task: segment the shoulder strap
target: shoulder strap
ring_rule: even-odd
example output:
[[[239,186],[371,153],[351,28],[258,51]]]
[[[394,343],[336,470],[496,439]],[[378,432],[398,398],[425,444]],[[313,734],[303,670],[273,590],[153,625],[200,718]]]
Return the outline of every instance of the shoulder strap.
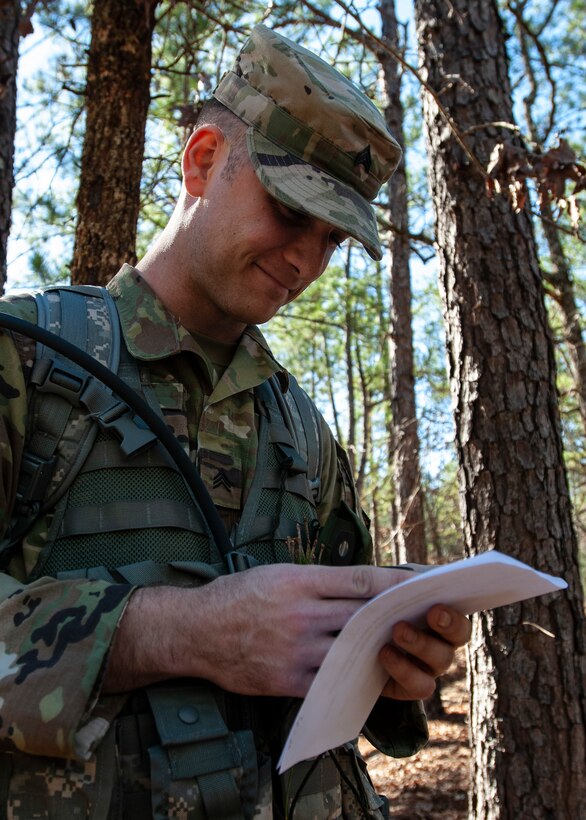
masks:
[[[29,382],[29,412],[31,419],[24,449],[15,506],[8,544],[4,543],[3,548],[12,547],[21,540],[39,514],[55,505],[71,485],[92,447],[99,428],[114,430],[120,438],[123,451],[128,455],[141,451],[157,438],[152,433],[135,425],[127,405],[119,400],[95,378],[62,355],[39,343]],[[49,330],[87,353],[114,372],[118,371],[120,359],[121,333],[115,305],[107,289],[92,286],[50,288],[35,294],[39,327]],[[73,412],[80,404],[89,412]]]
[[[86,387],[87,374],[63,356],[41,344],[37,344],[35,360],[31,376],[30,385],[45,396],[34,407],[34,428],[27,441],[23,462],[31,466],[31,470],[23,473],[29,489],[21,488],[22,500],[41,502],[42,496],[47,495],[47,502],[54,503],[71,483],[85,456],[95,437],[95,425],[87,424],[83,435],[76,436],[77,454],[70,456],[71,466],[77,467],[59,475],[55,471],[57,448],[64,435],[74,406],[78,406],[82,394]],[[61,288],[52,288],[35,294],[38,313],[37,326],[51,331],[93,356],[114,371],[118,369],[119,347],[115,311],[109,295],[105,297],[101,288],[93,288],[91,293]],[[42,470],[45,477],[44,486],[31,485],[29,474],[35,470]],[[99,335],[93,321],[87,321],[90,310],[99,320]],[[34,490],[35,498],[30,497]]]
[[[43,467],[49,482],[44,488],[38,488],[46,498],[34,498],[36,502],[47,506],[56,502],[70,486],[89,451],[97,433],[96,425],[89,423],[79,424],[79,431],[74,440],[75,447],[70,449],[68,469],[55,470],[58,446],[64,436],[73,408],[79,405],[88,381],[87,374],[63,356],[41,344],[37,344],[35,361],[31,376],[31,385],[44,396],[36,404],[34,429],[27,442],[24,458],[36,460],[38,464],[53,465]],[[35,294],[38,311],[37,325],[53,332],[96,358],[116,372],[119,361],[119,342],[118,323],[111,297],[104,288],[89,288],[80,289],[52,288]],[[89,311],[97,321],[88,321]]]
[[[315,406],[307,394],[299,385],[297,381],[290,373],[288,377],[287,389],[283,390],[280,379],[275,376],[270,379],[270,384],[282,414],[286,426],[291,434],[301,456],[308,463],[308,477],[311,485],[315,503],[318,505],[321,493],[320,480],[322,448],[319,421]]]
[[[320,481],[321,451],[317,413],[310,399],[293,380],[282,386],[282,377],[275,375],[255,388],[256,405],[259,418],[257,459],[254,476],[234,538],[236,545],[247,544],[256,540],[264,540],[268,537],[278,540],[297,536],[297,519],[287,515],[281,516],[281,501],[277,506],[277,511],[268,512],[262,499],[266,490],[277,490],[281,493],[288,491],[315,509],[320,499]],[[294,394],[286,398],[292,383]]]

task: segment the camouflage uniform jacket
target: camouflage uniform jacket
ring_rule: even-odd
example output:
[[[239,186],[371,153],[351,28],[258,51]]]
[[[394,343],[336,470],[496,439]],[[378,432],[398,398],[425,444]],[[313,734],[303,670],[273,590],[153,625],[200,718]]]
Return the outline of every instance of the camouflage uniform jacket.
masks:
[[[68,759],[89,760],[125,700],[120,696],[100,696],[101,675],[116,628],[135,587],[91,580],[56,580],[47,576],[27,584],[49,524],[38,520],[5,572],[0,574],[0,749]],[[178,417],[176,433],[197,463],[202,477],[228,528],[237,518],[254,474],[258,446],[252,389],[282,369],[275,360],[258,328],[246,328],[231,362],[219,381],[198,342],[162,306],[136,270],[126,265],[108,286],[119,312],[124,340],[132,356],[148,364],[161,405],[169,391],[181,391],[186,415]],[[0,336],[0,536],[5,530],[11,517],[26,426],[26,372],[34,359],[34,341],[2,332]],[[398,756],[413,753],[421,742],[421,712],[417,705],[385,703],[372,738],[383,751]],[[346,473],[340,470],[333,437],[322,418],[321,495],[318,516],[322,525],[341,498],[349,499]],[[37,319],[33,298],[12,297],[2,301],[2,309],[33,322]],[[231,489],[215,481],[218,459],[242,478]]]

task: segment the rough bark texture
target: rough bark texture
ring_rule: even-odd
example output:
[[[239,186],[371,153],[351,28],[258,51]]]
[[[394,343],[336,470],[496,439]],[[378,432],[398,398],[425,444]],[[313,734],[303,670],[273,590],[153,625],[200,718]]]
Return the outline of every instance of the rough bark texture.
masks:
[[[89,56],[86,92],[86,130],[83,149],[80,185],[77,201],[78,217],[72,266],[72,282],[105,284],[123,263],[136,261],[135,250],[146,120],[150,98],[151,46],[156,0],[94,0],[92,20],[92,36]]]
[[[427,556],[419,456],[419,440],[416,412],[411,302],[412,298],[410,271],[410,243],[408,223],[408,204],[405,156],[388,184],[389,206],[392,224],[396,227],[389,237],[390,253],[390,278],[391,310],[389,334],[391,405],[391,451],[395,496],[395,510],[393,535],[399,562],[426,563]],[[403,111],[400,94],[401,88],[401,76],[398,64],[387,52],[380,55],[387,99],[385,118],[389,128],[404,150]],[[393,0],[382,0],[380,7],[383,39],[395,48],[399,47],[398,25]]]
[[[16,86],[19,40],[20,0],[0,0],[0,295],[4,292],[7,270],[7,246],[11,223],[12,194],[14,182],[13,164],[14,158],[14,144],[16,128],[16,104],[17,90]]]
[[[470,652],[471,724],[473,740],[473,790],[470,813],[475,818],[574,818],[586,816],[585,703],[585,648],[583,601],[560,436],[553,355],[529,214],[515,214],[504,198],[487,199],[480,173],[466,156],[431,96],[424,94],[424,111],[429,144],[431,185],[439,249],[440,277],[445,307],[451,388],[455,407],[465,547],[470,554],[494,547],[568,580],[569,591],[486,613],[476,619]],[[482,124],[513,120],[503,36],[494,0],[416,0],[416,14],[423,73],[462,132]],[[504,136],[496,125],[468,132],[467,143],[484,166],[496,141]],[[551,638],[537,627],[551,631]]]

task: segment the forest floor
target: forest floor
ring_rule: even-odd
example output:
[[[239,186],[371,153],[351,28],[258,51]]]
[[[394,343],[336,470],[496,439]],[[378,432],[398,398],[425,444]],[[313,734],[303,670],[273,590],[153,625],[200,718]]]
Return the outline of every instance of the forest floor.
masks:
[[[414,757],[396,760],[382,755],[363,738],[360,742],[360,748],[367,761],[371,777],[378,792],[387,796],[390,800],[392,820],[465,820],[468,815],[467,797],[470,779],[470,752],[468,740],[468,694],[466,684],[466,669],[464,653],[462,649],[457,656],[457,662],[443,680],[441,698],[446,714],[440,719],[429,719],[430,742]]]

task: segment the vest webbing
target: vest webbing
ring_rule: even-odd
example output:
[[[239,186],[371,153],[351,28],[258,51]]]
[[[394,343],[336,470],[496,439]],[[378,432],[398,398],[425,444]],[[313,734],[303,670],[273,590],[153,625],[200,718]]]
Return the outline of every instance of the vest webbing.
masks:
[[[75,391],[76,377],[88,376],[59,355],[39,344],[31,378],[31,432],[26,442],[13,527],[13,541],[19,540],[36,517],[55,508],[46,549],[34,572],[51,574],[94,565],[89,559],[104,532],[125,533],[130,544],[125,555],[120,555],[123,564],[133,563],[145,528],[138,525],[148,521],[148,529],[174,531],[179,551],[169,550],[175,560],[202,560],[216,564],[222,559],[215,553],[196,510],[183,489],[183,480],[165,451],[148,430],[137,424],[130,412],[120,412],[120,402],[94,378],[84,390],[85,409],[78,406],[80,397]],[[276,377],[255,390],[260,421],[258,467],[249,498],[233,536],[237,550],[250,543],[255,561],[287,560],[282,547],[288,538],[299,537],[299,522],[312,523],[319,494],[320,445],[318,423],[311,403],[292,377],[285,393]],[[36,295],[39,324],[77,344],[117,373],[162,416],[154,389],[123,344],[116,309],[106,288],[86,287],[48,289]],[[112,481],[112,476],[142,468],[141,483],[152,484],[153,502],[146,497],[130,498],[113,492],[107,501],[89,504],[83,500],[99,498],[99,470],[103,470],[102,483]],[[50,556],[56,543],[62,544],[62,561]],[[168,560],[147,550],[147,560]],[[266,541],[282,542],[272,552]]]
[[[31,378],[31,430],[26,443],[19,489],[19,518],[29,518],[55,507],[46,544],[32,576],[85,577],[144,583],[205,583],[228,569],[211,542],[177,468],[155,438],[119,406],[120,402],[94,380],[84,392],[84,408],[79,407],[78,369],[39,344]],[[320,447],[318,423],[311,404],[292,378],[284,394],[276,377],[255,389],[259,423],[259,446],[256,473],[233,538],[237,557],[263,563],[290,560],[286,539],[303,535],[300,523],[314,528],[319,491]],[[208,684],[148,687],[148,695],[161,743],[152,749],[151,764],[154,798],[160,805],[153,816],[165,818],[165,804],[176,780],[195,779],[205,815],[210,818],[252,817],[256,784],[256,753],[251,731],[228,731]],[[118,318],[110,296],[104,288],[57,288],[37,294],[38,322],[89,352],[115,371],[161,414],[154,390],[121,341]],[[192,707],[198,710],[197,730],[189,730],[177,715]]]

